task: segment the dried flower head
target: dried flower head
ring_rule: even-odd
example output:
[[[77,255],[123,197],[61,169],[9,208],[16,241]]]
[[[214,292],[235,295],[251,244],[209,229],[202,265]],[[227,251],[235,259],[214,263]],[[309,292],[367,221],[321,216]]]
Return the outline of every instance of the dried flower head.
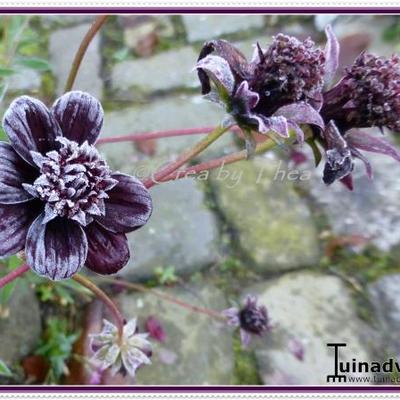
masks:
[[[383,139],[355,129],[365,127],[386,127],[395,131],[400,131],[400,58],[394,55],[389,58],[380,57],[363,52],[350,67],[346,69],[344,77],[332,88],[323,94],[324,103],[320,113],[326,125],[326,129],[320,139],[326,151],[326,161],[323,179],[325,183],[330,184],[336,180],[341,180],[349,189],[353,188],[351,173],[355,158],[362,160],[365,165],[367,176],[372,179],[372,168],[368,160],[360,150],[374,152],[390,156],[396,160],[400,161],[399,151],[391,144]]]
[[[324,94],[324,106],[321,111],[324,119],[333,119],[341,132],[352,128],[373,127],[386,127],[396,132],[400,131],[400,56],[394,55],[389,58],[375,56],[375,55],[364,53],[359,56],[351,67],[347,68],[343,79],[333,88]]]
[[[115,374],[119,372],[123,374],[128,374],[134,378],[137,369],[141,366],[151,364],[150,358],[151,356],[151,345],[147,338],[149,334],[137,333],[137,328],[136,319],[132,319],[124,326],[123,331],[122,338],[119,337],[118,328],[107,320],[104,320],[104,326],[102,331],[98,334],[91,335],[91,348],[94,353],[91,359],[92,363],[101,371],[111,368],[111,373]]]
[[[206,98],[223,106],[230,115],[229,123],[239,125],[245,134],[248,153],[254,148],[254,143],[251,139],[250,132],[254,131],[272,136],[275,134],[279,137],[288,138],[290,128],[295,131],[299,142],[303,142],[304,136],[299,124],[312,124],[323,130],[324,124],[317,110],[321,96],[324,62],[325,56],[322,50],[314,49],[312,41],[301,42],[294,38],[289,38],[283,35],[278,35],[271,47],[264,53],[258,45],[256,57],[249,63],[241,52],[228,42],[221,40],[207,42],[200,53],[199,59],[196,66],[201,84],[203,94]],[[295,54],[290,53],[295,50]]]
[[[262,336],[271,329],[270,320],[265,306],[259,305],[256,297],[251,295],[247,295],[244,302],[243,306],[240,308],[233,307],[223,311],[223,315],[227,317],[228,324],[235,327],[240,327],[240,332],[242,344],[246,348],[250,341],[252,335]]]
[[[13,101],[4,115],[3,127],[11,143],[0,142],[0,206],[1,228],[0,257],[6,257],[24,249],[28,265],[38,274],[56,280],[69,278],[84,265],[96,272],[103,274],[115,273],[127,263],[130,257],[126,234],[137,229],[146,223],[152,213],[152,202],[149,192],[137,178],[120,173],[113,173],[94,145],[100,133],[103,121],[103,110],[98,100],[86,93],[74,91],[65,94],[56,101],[50,110],[41,102],[27,96],[22,96]]]
[[[300,101],[310,102],[313,103],[318,100],[324,83],[324,77],[325,55],[323,50],[315,47],[315,43],[309,38],[303,41],[301,41],[294,37],[279,34],[274,37],[271,45],[264,52],[257,43],[257,48],[253,63],[253,67],[254,71],[250,80],[250,88],[261,96],[256,112],[267,109],[272,113],[280,107],[284,105]]]

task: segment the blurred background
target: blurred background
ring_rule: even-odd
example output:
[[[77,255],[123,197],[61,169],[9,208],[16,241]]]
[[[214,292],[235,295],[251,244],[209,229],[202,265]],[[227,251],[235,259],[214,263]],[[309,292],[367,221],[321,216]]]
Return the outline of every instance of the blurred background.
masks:
[[[330,342],[346,342],[343,360],[383,360],[400,354],[398,335],[400,327],[400,270],[398,262],[400,251],[400,165],[386,157],[370,156],[376,179],[367,180],[362,165],[356,164],[354,193],[339,183],[325,187],[309,153],[300,157],[279,149],[270,154],[223,168],[230,173],[216,171],[199,179],[184,179],[153,187],[154,215],[145,227],[129,236],[133,258],[119,275],[121,279],[157,288],[192,304],[222,310],[234,304],[248,293],[257,293],[268,309],[274,328],[266,337],[254,341],[248,350],[241,349],[237,333],[204,315],[199,315],[150,295],[126,290],[117,284],[101,286],[119,302],[127,319],[137,316],[142,330],[146,329],[149,317],[155,316],[165,332],[165,337],[154,341],[153,365],[139,370],[136,384],[222,384],[324,384],[334,367],[332,351],[325,346]],[[263,47],[279,32],[303,38],[310,36],[324,47],[324,25],[331,23],[341,42],[341,69],[350,63],[365,48],[380,55],[389,55],[400,50],[400,19],[396,16],[360,16],[192,15],[140,16],[112,16],[90,45],[73,88],[89,92],[101,100],[106,112],[102,137],[165,129],[216,126],[224,117],[224,111],[200,98],[197,75],[191,71],[204,41],[217,38],[229,39],[250,58],[257,40]],[[95,377],[82,359],[88,352],[87,333],[99,331],[104,312],[101,305],[73,282],[55,284],[29,273],[0,292],[0,358],[10,371],[0,367],[0,383],[30,383],[85,384],[94,383],[133,384],[128,378]],[[52,16],[1,16],[0,75],[1,115],[15,96],[25,94],[37,97],[49,105],[62,93],[74,54],[95,17],[88,15],[56,15]],[[197,141],[199,135],[136,143],[107,144],[99,147],[114,169],[144,177]],[[196,161],[204,160],[242,149],[243,144],[232,134],[227,134]],[[0,273],[4,274],[21,263],[16,256],[3,261]]]

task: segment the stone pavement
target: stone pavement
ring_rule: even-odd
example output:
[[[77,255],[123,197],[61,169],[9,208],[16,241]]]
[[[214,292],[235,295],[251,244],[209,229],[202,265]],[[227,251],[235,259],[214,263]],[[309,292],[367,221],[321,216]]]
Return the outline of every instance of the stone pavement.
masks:
[[[370,359],[373,347],[365,337],[371,329],[360,317],[356,293],[346,281],[332,275],[324,267],[322,236],[331,235],[366,234],[381,251],[390,251],[400,243],[399,185],[400,169],[396,162],[373,156],[376,180],[370,183],[356,170],[356,191],[349,193],[338,184],[327,189],[321,182],[321,170],[314,171],[307,182],[294,182],[286,176],[277,178],[279,169],[289,170],[285,155],[278,153],[235,164],[212,173],[206,181],[186,179],[153,188],[155,211],[147,227],[128,235],[133,258],[120,275],[131,281],[153,279],[156,268],[172,267],[184,283],[167,291],[195,304],[207,305],[220,311],[227,306],[227,300],[252,292],[257,292],[269,310],[276,327],[265,340],[256,341],[249,351],[256,354],[254,365],[261,381],[267,384],[322,384],[333,361],[326,348],[328,341],[345,341],[352,350],[352,356],[366,361]],[[133,16],[112,17],[102,33],[92,43],[82,65],[74,88],[85,90],[102,99],[106,113],[102,136],[106,137],[142,131],[216,125],[225,117],[222,109],[201,99],[196,75],[192,70],[203,40],[224,38],[234,41],[250,57],[252,53],[251,44],[270,40],[270,35],[280,32],[312,32],[315,38],[322,38],[311,18],[259,16],[222,16],[188,15],[151,17],[141,20]],[[240,356],[234,350],[231,330],[149,296],[125,294],[119,296],[124,311],[131,316],[160,315],[170,341],[156,348],[154,365],[140,371],[137,383],[152,384],[227,384],[233,382]],[[61,93],[73,55],[91,20],[85,17],[58,17],[42,17],[42,29],[48,36],[48,49],[55,86],[54,98]],[[143,177],[196,142],[200,136],[160,139],[155,145],[152,157],[142,153],[131,143],[105,145],[100,148],[113,168]],[[396,296],[400,290],[399,275],[383,277],[364,291],[371,317],[379,327],[377,336],[389,338],[382,341],[382,352],[399,351],[396,339],[390,332],[397,332],[400,322]],[[373,17],[338,18],[335,23],[340,36],[370,29]],[[241,145],[230,132],[202,157],[218,156],[239,149]],[[244,283],[233,272],[212,281],[219,267],[232,256],[242,265],[242,274],[253,276]],[[2,327],[0,357],[12,362],[22,354],[18,344],[27,342],[23,337],[8,335],[13,343],[4,347]],[[40,91],[40,75],[21,75],[15,86],[18,91]],[[379,17],[380,25],[374,24],[373,47],[380,48],[382,28],[391,24],[391,17]],[[304,344],[304,361],[295,359],[287,344],[294,339]],[[172,366],[161,362],[157,351],[173,353],[176,359]],[[19,309],[5,327],[20,331]],[[37,327],[36,302],[28,302],[33,327]],[[232,289],[240,286],[240,294]]]

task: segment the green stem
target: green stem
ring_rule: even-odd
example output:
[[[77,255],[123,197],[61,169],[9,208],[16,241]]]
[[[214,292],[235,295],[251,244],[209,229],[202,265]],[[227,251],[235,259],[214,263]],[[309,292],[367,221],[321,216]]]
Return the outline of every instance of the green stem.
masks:
[[[208,170],[212,170],[222,166],[247,159],[247,150],[243,150],[238,152],[227,155],[226,156],[211,160],[180,170],[176,171],[169,175],[159,181],[159,183],[174,180],[181,179],[186,177],[193,176],[200,173]],[[271,139],[267,139],[266,141],[258,145],[255,150],[255,154],[261,154],[276,147],[277,143]]]
[[[105,22],[108,16],[106,15],[99,15],[95,20],[91,27],[83,39],[80,45],[73,61],[64,91],[67,92],[71,90],[73,86],[80,66],[84,56],[92,40],[96,34],[100,29]]]
[[[163,179],[171,174],[207,148],[227,131],[231,128],[229,127],[224,127],[220,126],[216,128],[202,140],[198,143],[191,149],[179,156],[176,161],[172,162],[165,167],[161,169],[143,182],[146,187],[149,188],[162,181]]]
[[[115,304],[103,290],[102,290],[91,281],[87,278],[80,274],[76,274],[71,278],[94,293],[109,309],[113,315],[117,324],[120,337],[122,337],[123,332],[123,328],[125,324],[125,320],[121,313]]]

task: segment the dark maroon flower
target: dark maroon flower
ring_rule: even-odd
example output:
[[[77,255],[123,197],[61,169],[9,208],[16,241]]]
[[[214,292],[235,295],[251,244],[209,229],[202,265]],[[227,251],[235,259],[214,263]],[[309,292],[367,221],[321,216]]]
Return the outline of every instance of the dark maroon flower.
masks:
[[[261,336],[271,329],[270,320],[265,306],[257,304],[257,298],[251,295],[247,295],[244,302],[243,306],[240,308],[233,307],[223,311],[223,315],[227,317],[229,325],[237,327],[240,327],[240,332],[242,344],[246,348],[250,342],[250,340],[252,335]]]
[[[145,324],[145,328],[151,337],[160,342],[165,342],[166,338],[166,334],[159,320],[153,316],[151,316],[146,320]]]
[[[56,280],[69,278],[79,270],[84,264],[93,271],[103,274],[113,274],[125,265],[130,257],[126,234],[144,225],[152,213],[151,195],[138,179],[121,173],[113,173],[94,146],[102,126],[103,112],[101,105],[95,98],[86,93],[76,91],[65,94],[56,101],[50,110],[38,100],[25,96],[15,99],[4,115],[3,127],[11,143],[0,143],[0,225],[1,229],[0,256],[6,257],[24,249],[28,265],[38,274]]]
[[[344,132],[352,128],[379,127],[386,127],[394,131],[400,131],[400,58],[396,54],[389,58],[379,57],[363,52],[356,60],[352,66],[346,69],[345,75],[338,84],[324,94],[324,104],[321,113],[325,121],[334,120],[339,130]]]
[[[260,96],[260,100],[255,110],[256,113],[264,113],[266,109],[272,114],[280,107],[284,105],[301,101],[309,102],[312,104],[320,100],[320,96],[324,81],[325,53],[320,49],[315,47],[315,43],[309,38],[304,41],[301,41],[294,37],[279,34],[273,38],[272,43],[265,52],[257,44],[257,51],[252,64],[254,70],[249,82],[251,90],[257,92]]]
[[[353,166],[353,159],[358,158],[364,162],[368,177],[372,179],[372,168],[368,160],[360,150],[379,153],[390,156],[400,162],[400,152],[392,145],[383,139],[355,129],[355,128],[378,127],[382,129],[386,127],[395,131],[400,131],[400,59],[397,55],[387,59],[362,52],[352,66],[346,69],[344,77],[332,88],[323,95],[324,103],[320,112],[326,124],[326,129],[320,140],[326,151],[326,161],[323,179],[325,183],[330,184],[337,180],[341,180],[349,189],[353,188],[351,173]]]
[[[321,105],[323,81],[325,70],[325,60],[329,59],[335,47],[331,42],[332,36],[327,33],[329,45],[327,47],[328,53],[316,48],[310,39],[303,41],[280,34],[276,36],[267,50],[263,51],[258,44],[252,60],[248,62],[243,54],[226,40],[216,40],[205,43],[201,52],[196,66],[201,84],[203,95],[210,100],[222,105],[230,115],[229,124],[238,124],[246,134],[247,140],[251,131],[272,135],[274,131],[279,137],[288,138],[290,128],[296,132],[298,142],[302,142],[305,137],[299,124],[311,124],[323,130],[324,124],[318,112]],[[253,147],[254,143],[249,143],[248,150]]]

